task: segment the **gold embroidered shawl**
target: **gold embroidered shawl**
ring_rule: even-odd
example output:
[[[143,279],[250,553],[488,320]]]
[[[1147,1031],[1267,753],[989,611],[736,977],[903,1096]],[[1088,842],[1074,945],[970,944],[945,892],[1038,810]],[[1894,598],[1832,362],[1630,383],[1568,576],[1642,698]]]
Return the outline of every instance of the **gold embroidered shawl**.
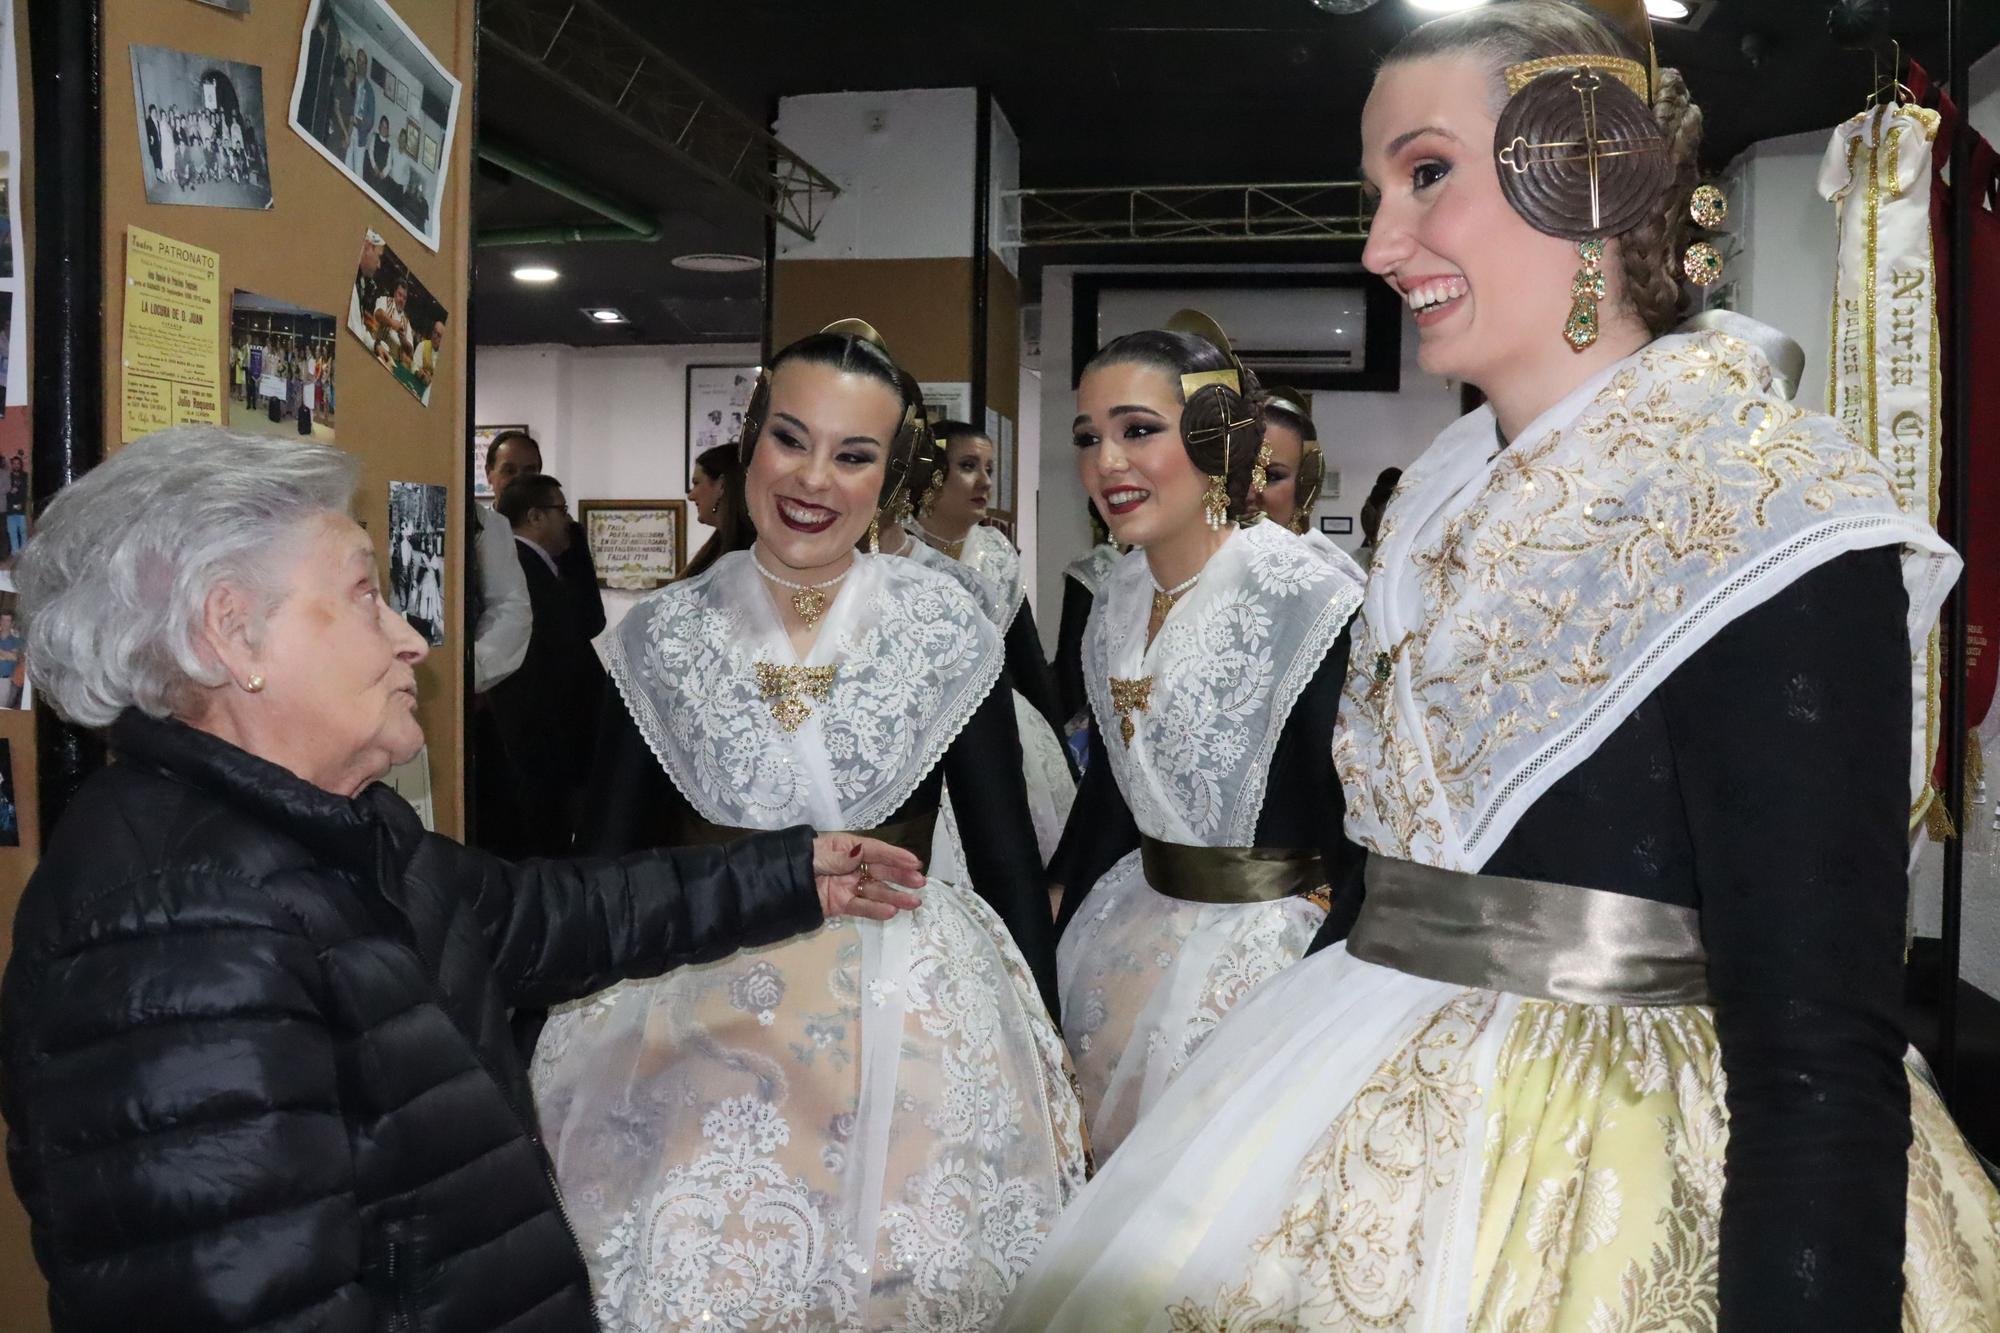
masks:
[[[1352,668],[1333,751],[1347,794],[1349,835],[1379,853],[1453,869],[1478,870],[1535,800],[1587,756],[1661,681],[1723,627],[1816,567],[1847,551],[1901,544],[1912,642],[1920,647],[1960,563],[1927,522],[1900,509],[1891,476],[1828,417],[1796,408],[1772,392],[1769,365],[1752,346],[1715,332],[1663,337],[1570,395],[1500,453],[1490,407],[1461,418],[1407,472],[1391,505],[1353,641]],[[1920,652],[1914,659],[1912,791],[1921,789],[1927,699]]]

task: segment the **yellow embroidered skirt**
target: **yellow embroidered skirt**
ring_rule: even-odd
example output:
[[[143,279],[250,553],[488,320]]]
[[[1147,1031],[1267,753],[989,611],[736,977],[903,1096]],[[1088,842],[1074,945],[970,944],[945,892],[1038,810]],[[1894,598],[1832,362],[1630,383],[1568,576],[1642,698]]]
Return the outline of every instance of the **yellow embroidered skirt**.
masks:
[[[1717,1258],[1726,1125],[1719,1051],[1709,1011],[1701,1007],[1613,1007],[1543,1001],[1427,980],[1357,960],[1335,947],[1291,969],[1243,1001],[1064,1216],[1008,1305],[1005,1328],[1202,1330],[1381,1329],[1604,1333],[1643,1329],[1703,1330],[1715,1326]],[[1927,1085],[1913,1078],[1904,1329],[2000,1332],[2000,1198]]]

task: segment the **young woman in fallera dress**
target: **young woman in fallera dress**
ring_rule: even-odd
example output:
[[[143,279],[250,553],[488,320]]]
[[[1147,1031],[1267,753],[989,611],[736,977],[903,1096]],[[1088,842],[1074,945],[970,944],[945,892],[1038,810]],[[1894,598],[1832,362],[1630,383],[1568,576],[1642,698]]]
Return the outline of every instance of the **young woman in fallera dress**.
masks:
[[[1273,385],[1265,388],[1258,401],[1270,454],[1265,483],[1255,498],[1257,507],[1270,520],[1300,536],[1321,557],[1350,578],[1365,583],[1366,574],[1359,564],[1313,524],[1313,511],[1323,487],[1327,464],[1310,411],[1310,398],[1294,388]]]
[[[943,780],[950,779],[977,893],[933,877],[921,908],[879,928],[836,923],[799,939],[643,984],[621,985],[552,1014],[532,1066],[541,1123],[597,1288],[601,1317],[612,1333],[703,1328],[976,1329],[986,1326],[1084,1173],[1079,1112],[1047,1001],[1053,927],[1026,806],[999,634],[959,585],[913,562],[857,553],[856,542],[902,479],[921,427],[921,403],[869,328],[844,325],[796,342],[772,359],[746,418],[744,489],[757,540],[642,602],[621,622],[607,657],[620,697],[609,706],[581,848],[588,851],[722,839],[729,830],[819,822],[928,852]]]
[[[1049,699],[1054,687],[1025,594],[1021,558],[1004,535],[989,527],[973,526],[961,542],[920,539],[931,518],[941,514],[949,530],[956,531],[955,516],[967,512],[984,514],[991,483],[992,444],[962,423],[945,420],[927,428],[921,437],[905,485],[883,510],[867,542],[884,554],[905,556],[954,580],[970,594],[1006,640],[1006,681],[1012,686],[1020,753],[993,759],[1022,768],[1039,859],[1045,866],[1056,848],[1074,801],[1076,785],[1062,740],[1029,691]],[[950,791],[946,791],[932,868],[945,878],[968,879]]]
[[[1065,888],[1058,960],[1065,1028],[1099,1162],[1107,1159],[1237,999],[1302,955],[1317,931],[1352,918],[1356,856],[1340,834],[1341,792],[1329,753],[1348,651],[1345,627],[1361,596],[1360,583],[1331,567],[1289,531],[1248,513],[1262,454],[1262,426],[1249,394],[1255,389],[1212,323],[1195,315],[1186,322],[1203,333],[1156,329],[1113,340],[1092,359],[1079,385],[1074,437],[1083,484],[1118,540],[1134,546],[1107,574],[1092,609],[1081,658],[1095,726],[1084,784],[1050,876]]]
[[[1958,562],[1933,531],[1901,510],[1889,475],[1829,419],[1785,403],[1757,349],[1715,331],[1675,335],[1677,239],[1692,190],[1699,118],[1677,73],[1652,69],[1637,3],[1621,28],[1558,0],[1525,0],[1435,22],[1403,41],[1380,71],[1362,121],[1364,170],[1381,194],[1364,260],[1416,309],[1424,369],[1479,385],[1489,404],[1446,430],[1405,475],[1387,518],[1361,613],[1336,745],[1351,833],[1368,848],[1367,897],[1350,935],[1284,972],[1235,1009],[1065,1216],[1011,1302],[1005,1326],[1022,1329],[1413,1328],[1499,1330],[1992,1330],[2000,1319],[2000,1200],[1931,1089],[1907,1068],[1900,1016],[1908,817],[1924,765],[1912,664]],[[1580,186],[1524,199],[1506,179],[1504,113],[1535,114],[1521,138],[1574,139],[1579,106],[1594,101],[1597,124],[1641,147],[1601,166],[1607,214],[1595,231]]]

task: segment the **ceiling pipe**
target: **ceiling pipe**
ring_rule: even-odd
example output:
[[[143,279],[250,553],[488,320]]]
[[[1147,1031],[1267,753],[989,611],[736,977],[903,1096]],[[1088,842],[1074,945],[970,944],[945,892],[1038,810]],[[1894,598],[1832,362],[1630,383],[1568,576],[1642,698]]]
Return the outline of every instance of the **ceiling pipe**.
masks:
[[[620,204],[562,170],[490,140],[481,139],[474,148],[478,157],[520,178],[581,206],[607,220],[601,223],[558,224],[477,230],[474,240],[478,247],[561,244],[604,241],[653,242],[664,233],[661,221]]]

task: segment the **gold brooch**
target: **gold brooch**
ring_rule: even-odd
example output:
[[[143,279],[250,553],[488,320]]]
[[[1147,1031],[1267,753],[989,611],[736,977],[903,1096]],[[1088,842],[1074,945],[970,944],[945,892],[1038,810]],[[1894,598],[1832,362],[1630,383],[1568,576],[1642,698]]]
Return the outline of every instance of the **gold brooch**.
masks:
[[[808,699],[824,702],[829,698],[836,668],[832,666],[817,667],[785,666],[761,661],[756,664],[760,694],[769,707],[773,719],[788,733],[794,732],[813,714]]]
[[[1136,732],[1133,713],[1148,711],[1153,678],[1149,676],[1136,679],[1109,678],[1113,707],[1120,715],[1120,736],[1125,747],[1129,748]]]

